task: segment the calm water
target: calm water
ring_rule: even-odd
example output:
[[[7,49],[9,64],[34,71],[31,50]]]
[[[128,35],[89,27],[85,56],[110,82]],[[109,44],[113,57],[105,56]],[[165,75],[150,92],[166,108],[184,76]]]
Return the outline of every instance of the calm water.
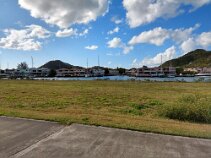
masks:
[[[129,80],[146,81],[171,81],[189,82],[199,82],[197,81],[204,82],[211,82],[211,76],[197,77],[183,77],[167,78],[155,78],[141,77],[137,77],[121,76],[107,76],[103,77],[87,77],[89,78],[81,77],[62,77],[46,78],[36,78],[36,80],[111,80],[124,81]]]

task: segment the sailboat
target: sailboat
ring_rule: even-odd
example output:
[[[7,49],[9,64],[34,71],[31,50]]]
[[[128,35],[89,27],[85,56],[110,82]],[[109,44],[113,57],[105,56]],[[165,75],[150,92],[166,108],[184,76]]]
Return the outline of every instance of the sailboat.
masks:
[[[90,76],[88,68],[88,57],[87,60],[87,65],[85,77],[88,78],[86,77],[90,77]]]
[[[162,54],[161,57],[161,66],[160,73],[158,73],[158,77],[164,77],[165,76],[163,71],[163,67],[162,63],[163,65],[162,60]]]

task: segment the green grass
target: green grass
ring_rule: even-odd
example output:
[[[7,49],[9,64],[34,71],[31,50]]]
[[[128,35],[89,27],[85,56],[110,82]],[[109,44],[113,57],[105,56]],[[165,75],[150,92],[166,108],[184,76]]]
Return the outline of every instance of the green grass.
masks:
[[[163,115],[171,119],[176,119],[184,121],[200,122],[205,123],[210,123],[211,125],[211,100],[206,97],[201,95],[196,94],[194,95],[187,95],[182,97],[174,104],[168,106],[164,106],[161,111],[161,115]]]
[[[211,83],[188,83],[166,82],[153,82],[125,81],[26,81],[4,80],[0,80],[0,115],[38,119],[54,121],[64,124],[78,123],[104,126],[122,128],[141,131],[177,135],[206,138],[211,138],[210,112],[211,96]]]

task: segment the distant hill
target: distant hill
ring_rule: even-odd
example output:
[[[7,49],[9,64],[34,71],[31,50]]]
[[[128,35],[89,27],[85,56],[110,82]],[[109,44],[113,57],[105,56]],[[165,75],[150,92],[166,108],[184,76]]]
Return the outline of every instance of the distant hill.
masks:
[[[183,56],[176,59],[170,60],[166,62],[161,66],[166,67],[172,66],[175,67],[189,68],[198,67],[211,67],[211,51],[207,51],[202,49],[198,49],[194,51],[188,53]]]
[[[54,70],[62,68],[71,68],[76,67],[68,63],[63,62],[59,60],[53,60],[55,61],[50,61],[40,67],[41,68],[43,68],[54,69]]]

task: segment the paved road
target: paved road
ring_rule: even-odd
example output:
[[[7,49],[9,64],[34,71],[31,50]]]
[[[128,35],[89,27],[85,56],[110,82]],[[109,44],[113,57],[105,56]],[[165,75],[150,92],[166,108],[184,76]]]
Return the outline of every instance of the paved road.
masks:
[[[0,158],[9,158],[7,157],[16,158],[143,158],[211,158],[211,140],[197,139],[171,136],[156,134],[144,133],[125,130],[101,127],[89,126],[74,124],[70,126],[64,126],[49,122],[28,120],[24,119],[17,119],[4,117],[0,117]]]

